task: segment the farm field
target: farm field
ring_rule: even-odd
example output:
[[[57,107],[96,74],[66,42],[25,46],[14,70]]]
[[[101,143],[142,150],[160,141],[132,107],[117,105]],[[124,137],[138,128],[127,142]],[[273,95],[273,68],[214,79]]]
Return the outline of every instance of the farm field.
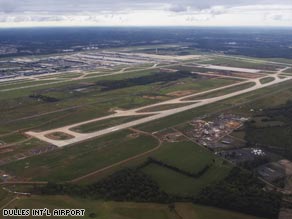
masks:
[[[211,153],[205,149],[191,142],[179,142],[177,143],[168,143],[162,146],[157,152],[152,155],[153,158],[164,163],[190,173],[198,173],[208,166],[209,168],[201,175],[196,178],[191,177],[162,166],[152,163],[142,168],[142,171],[150,176],[160,185],[162,189],[169,193],[184,196],[188,196],[195,195],[201,191],[206,185],[220,181],[226,177],[231,167],[229,164],[225,164],[222,160],[217,158]],[[177,157],[181,157],[181,159],[177,159]]]

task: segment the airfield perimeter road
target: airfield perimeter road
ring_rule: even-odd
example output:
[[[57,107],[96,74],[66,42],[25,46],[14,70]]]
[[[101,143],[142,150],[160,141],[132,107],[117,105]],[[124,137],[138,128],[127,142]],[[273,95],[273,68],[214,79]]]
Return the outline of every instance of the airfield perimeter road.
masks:
[[[268,76],[270,77],[274,77],[274,80],[270,82],[265,84],[261,84],[259,80],[267,76],[255,79],[248,79],[242,82],[203,92],[189,95],[155,104],[142,107],[125,111],[119,110],[114,114],[108,116],[102,117],[95,119],[59,128],[41,132],[34,132],[32,131],[26,132],[26,134],[59,147],[61,147],[80,142],[84,141],[117,131],[128,128],[159,119],[172,115],[186,111],[192,109],[203,106],[223,100],[260,89],[266,87],[278,84],[292,79],[292,76],[280,77],[280,74],[284,71],[290,67],[287,67],[280,70],[275,74]],[[131,116],[135,116],[137,115],[149,115],[148,117],[144,118],[118,125],[98,131],[90,133],[84,134],[78,133],[72,130],[72,128],[82,125],[107,119],[120,117]],[[185,99],[220,90],[231,87],[236,86],[243,84],[249,82],[253,82],[256,84],[254,86],[243,90],[237,91],[227,94],[216,97],[197,100],[185,100]],[[189,105],[168,110],[157,111],[151,112],[141,112],[141,110],[153,107],[169,104],[180,104],[183,103],[191,103]],[[47,137],[48,135],[57,132],[61,132],[66,133],[74,137],[66,140],[54,140]]]

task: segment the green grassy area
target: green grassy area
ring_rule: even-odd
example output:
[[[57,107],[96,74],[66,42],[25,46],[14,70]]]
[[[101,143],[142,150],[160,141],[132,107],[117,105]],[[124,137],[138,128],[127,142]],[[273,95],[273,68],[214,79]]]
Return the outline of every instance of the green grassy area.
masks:
[[[0,136],[0,140],[1,142],[5,142],[6,144],[10,144],[19,142],[24,140],[27,139],[25,136],[20,133],[15,133],[7,135],[3,136]]]
[[[269,83],[275,80],[275,78],[271,77],[265,77],[267,78],[260,79],[261,84],[264,84]]]
[[[223,210],[215,208],[198,205],[194,205],[186,203],[177,203],[176,206],[176,210],[180,216],[184,219],[189,219],[187,218],[194,219],[210,219],[214,218],[219,219],[257,219],[258,217],[251,216],[230,211]]]
[[[24,84],[26,83],[36,81],[32,79],[20,79],[18,80],[8,81],[0,82],[0,89],[3,89],[1,88],[5,89],[7,85],[8,87],[10,87],[8,86],[17,85],[15,84],[20,85],[24,83]]]
[[[14,144],[7,149],[3,149],[0,154],[0,159],[5,158],[9,158],[10,156],[13,160],[13,156],[21,154],[33,149],[38,149],[48,145],[46,144],[48,143],[40,141],[37,139],[33,139],[23,142]]]
[[[156,159],[177,167],[186,171],[193,172],[197,172],[201,169],[208,164],[211,165],[213,164],[213,159],[217,159],[214,155],[204,148],[197,145],[192,142],[177,142],[175,143],[164,143],[160,150],[156,152],[154,156],[152,157]],[[177,157],[180,157],[184,159],[177,159]]]
[[[45,135],[48,136],[50,138],[56,139],[59,140],[66,140],[74,138],[74,136],[68,134],[63,132],[55,132],[53,133],[48,134],[50,135]]]
[[[40,85],[38,86],[44,85],[48,83],[54,83],[58,81],[56,80],[45,80],[41,81],[32,81],[28,82],[18,83],[2,86],[0,87],[0,91],[3,91],[13,89],[19,89],[21,87],[25,87],[36,86]]]
[[[256,128],[251,130],[253,131],[248,132],[248,139],[250,142],[257,143],[262,145],[274,147],[273,146],[279,147],[284,149],[288,147],[292,150],[292,132],[291,128],[287,127],[266,127],[264,128]]]
[[[120,117],[103,120],[96,122],[89,123],[84,125],[75,127],[70,130],[72,130],[81,133],[88,133],[101,130],[104,129],[114,126],[129,122],[140,119],[146,117],[144,116],[131,116],[127,117]]]
[[[87,219],[95,218],[104,219],[205,219],[209,218],[224,219],[259,219],[259,218],[234,212],[208,207],[186,203],[179,203],[175,204],[175,211],[170,209],[168,205],[149,203],[114,202],[106,202],[73,198],[66,196],[34,196],[29,198],[23,198],[15,201],[8,207],[12,208],[16,207],[24,209],[40,208],[47,208],[51,210],[56,209],[85,209],[86,213],[82,218]],[[45,217],[51,219],[60,219],[63,217],[51,217]],[[10,217],[14,219],[21,217]],[[73,218],[72,216],[67,218]]]
[[[291,74],[292,72],[292,67],[284,71],[284,73],[288,73]]]
[[[231,166],[223,163],[221,159],[215,157],[212,153],[201,147],[191,142],[181,142],[177,143],[168,143],[163,145],[160,150],[155,153],[152,157],[158,160],[186,171],[194,173],[198,172],[208,165],[210,166],[206,173],[196,179],[155,164],[146,165],[142,170],[156,181],[163,190],[169,193],[184,196],[189,196],[198,194],[207,185],[220,181],[229,173]]]
[[[65,86],[66,87],[70,85],[78,84],[83,83],[92,83],[103,80],[119,80],[129,78],[137,77],[145,75],[148,75],[157,72],[157,70],[154,69],[150,70],[140,70],[128,72],[124,74],[109,75],[105,75],[101,77],[98,74],[96,77],[81,79],[83,80],[74,81],[66,80],[59,82],[61,81],[54,81],[47,85],[41,85],[44,83],[48,83],[48,81],[42,81],[30,84],[28,85],[38,85],[40,82],[40,86],[24,88],[25,89],[20,89],[14,90],[7,92],[6,91],[7,95],[2,95],[0,96],[0,100],[23,97],[23,96],[28,95],[39,90],[47,89],[52,88],[61,88]],[[19,87],[18,85],[16,88]]]
[[[68,79],[73,78],[77,78],[83,75],[82,73],[64,73],[66,74],[62,74],[57,77],[59,78],[63,78],[67,79],[70,78]]]
[[[267,58],[263,60],[265,60],[275,62],[283,63],[288,64],[292,64],[292,60],[291,59],[279,58]]]
[[[60,181],[71,180],[123,160],[152,149],[158,145],[157,140],[149,136],[144,136],[134,137],[130,136],[131,132],[127,131],[122,131],[96,139],[71,146],[52,152],[38,156],[29,158],[11,163],[3,166],[1,168],[14,175],[27,178],[31,178],[37,180]]]

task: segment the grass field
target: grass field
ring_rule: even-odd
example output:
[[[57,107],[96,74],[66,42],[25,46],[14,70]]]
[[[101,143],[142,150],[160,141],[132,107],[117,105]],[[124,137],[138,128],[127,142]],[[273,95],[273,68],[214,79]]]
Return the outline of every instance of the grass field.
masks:
[[[7,135],[3,136],[0,136],[0,141],[5,142],[7,144],[15,143],[26,139],[26,137],[20,133],[14,133],[12,134]]]
[[[291,128],[285,127],[267,127],[263,128],[257,128],[248,133],[248,139],[252,142],[257,143],[259,144],[273,147],[274,146],[279,147],[284,149],[288,147],[292,150],[292,138],[291,134],[292,134]]]
[[[150,203],[109,202],[79,199],[65,196],[34,196],[30,198],[23,198],[15,201],[8,207],[12,208],[16,207],[26,209],[38,208],[59,209],[71,209],[78,208],[85,209],[85,215],[84,219],[96,218],[103,219],[208,219],[212,218],[221,219],[261,219],[259,218],[230,211],[229,211],[187,203],[175,203],[175,211],[170,209],[167,205]],[[52,217],[45,217],[51,219],[61,219],[62,217]],[[16,217],[11,217],[12,219],[16,219]],[[75,217],[66,217],[70,219]]]
[[[133,132],[126,131],[122,131],[96,139],[89,141],[80,143],[76,145],[42,155],[11,163],[1,167],[1,168],[14,175],[30,179],[50,181],[62,181],[71,180],[120,161],[152,149],[158,145],[157,139],[147,136],[133,137],[129,135]]]
[[[0,150],[1,151],[0,155],[0,159],[4,158],[13,157],[22,153],[24,153],[30,150],[35,149],[40,149],[45,146],[47,146],[47,143],[45,142],[40,141],[37,139],[28,139],[27,141],[19,143],[14,143],[11,145],[10,146],[9,150],[12,150],[10,151],[6,151],[6,153],[4,148],[4,150]]]
[[[267,78],[260,79],[261,84],[265,84],[271,82],[275,80],[275,78],[271,77],[265,77]]]
[[[292,64],[292,60],[291,59],[279,58],[267,58],[263,60],[265,60],[275,62],[284,63],[288,64]]]
[[[0,91],[5,91],[9,92],[10,89],[18,89],[20,87],[27,87],[29,88],[31,86],[35,86],[39,85],[40,86],[44,85],[48,83],[54,83],[59,81],[57,80],[53,80],[53,79],[51,80],[35,81],[33,81],[21,83],[12,84],[3,86],[0,87]]]
[[[190,177],[158,165],[156,164],[151,164],[143,168],[144,172],[149,175],[160,185],[163,190],[172,194],[182,195],[186,196],[190,195],[194,195],[201,191],[206,185],[220,181],[227,175],[231,168],[231,166],[227,164],[223,164],[223,162],[220,158],[216,158],[211,152],[191,142],[179,142],[177,143],[168,143],[163,145],[152,157],[163,162],[181,169],[188,172],[196,173],[203,169],[207,165],[211,166],[209,170],[200,177],[196,179]]]

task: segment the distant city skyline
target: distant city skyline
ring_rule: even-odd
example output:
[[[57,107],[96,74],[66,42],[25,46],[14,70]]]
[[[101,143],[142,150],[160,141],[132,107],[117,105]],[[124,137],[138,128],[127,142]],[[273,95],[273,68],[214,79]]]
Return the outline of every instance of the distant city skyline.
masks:
[[[182,0],[178,1],[170,0],[125,0],[123,1],[117,0],[23,0],[0,0],[0,27],[61,26],[292,26],[292,0],[199,0],[195,1],[191,0]]]

